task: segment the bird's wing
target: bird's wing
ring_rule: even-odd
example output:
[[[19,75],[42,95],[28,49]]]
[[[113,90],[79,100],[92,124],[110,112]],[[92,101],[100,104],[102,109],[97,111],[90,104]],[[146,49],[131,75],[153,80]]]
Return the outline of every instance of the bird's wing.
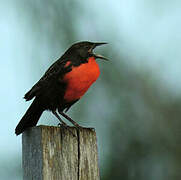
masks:
[[[38,94],[42,92],[41,91],[42,87],[45,87],[47,83],[51,83],[51,82],[62,78],[60,77],[62,76],[67,72],[71,70],[70,66],[66,67],[65,68],[65,64],[67,60],[68,59],[60,59],[58,60],[49,67],[49,68],[41,78],[31,89],[31,90],[26,93],[24,97],[26,100],[26,101],[30,100]]]

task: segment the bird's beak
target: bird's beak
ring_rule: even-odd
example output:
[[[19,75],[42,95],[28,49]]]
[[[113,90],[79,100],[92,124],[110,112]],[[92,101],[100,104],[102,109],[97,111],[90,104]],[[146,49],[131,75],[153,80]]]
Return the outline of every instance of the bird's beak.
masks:
[[[105,42],[100,42],[102,43],[94,43],[94,48],[98,46],[104,45],[105,44],[109,44]]]
[[[107,58],[99,54],[94,54],[94,57],[97,58],[104,60],[109,61]]]
[[[97,54],[94,54],[93,52],[94,57],[97,58],[102,59],[107,61],[109,60],[105,57],[101,55]],[[92,51],[95,47],[107,44],[109,43],[102,42],[100,43],[94,43],[92,49]]]

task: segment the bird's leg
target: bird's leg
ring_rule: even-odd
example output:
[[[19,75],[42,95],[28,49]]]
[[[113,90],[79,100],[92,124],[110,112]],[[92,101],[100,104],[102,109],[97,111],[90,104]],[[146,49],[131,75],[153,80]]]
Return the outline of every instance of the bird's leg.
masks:
[[[60,114],[73,124],[76,128],[82,128],[80,125],[73,120],[67,115],[63,112],[62,111],[58,111],[59,113]]]
[[[62,124],[62,125],[67,126],[68,126],[60,117],[57,113],[56,111],[51,112],[55,115]]]
[[[63,121],[57,113],[56,111],[52,111],[52,112],[58,119],[67,130],[75,137],[76,137],[74,133],[69,129],[68,130],[68,125]]]

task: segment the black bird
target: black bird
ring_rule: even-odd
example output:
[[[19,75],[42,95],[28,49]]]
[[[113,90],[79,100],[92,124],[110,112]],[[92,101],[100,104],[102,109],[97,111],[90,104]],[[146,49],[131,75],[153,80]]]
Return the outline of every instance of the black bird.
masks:
[[[24,98],[28,101],[34,98],[32,103],[18,124],[15,130],[16,135],[20,134],[25,130],[30,127],[36,126],[37,123],[42,113],[46,110],[50,110],[60,121],[65,127],[66,124],[59,116],[56,110],[63,116],[77,127],[81,127],[79,125],[63,112],[63,111],[67,112],[69,108],[83,96],[88,89],[98,78],[100,73],[98,64],[96,62],[96,58],[107,60],[106,58],[100,55],[93,53],[93,49],[98,46],[102,45],[107,43],[96,43],[92,42],[84,41],[72,45],[56,62],[52,64],[39,81],[25,94]]]

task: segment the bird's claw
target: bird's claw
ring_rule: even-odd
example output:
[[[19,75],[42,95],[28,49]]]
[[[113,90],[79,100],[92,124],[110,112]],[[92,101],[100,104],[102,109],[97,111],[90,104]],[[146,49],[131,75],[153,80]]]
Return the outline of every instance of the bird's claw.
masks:
[[[60,128],[64,128],[68,130],[75,138],[76,136],[68,127],[70,126],[60,123],[58,123],[58,125]]]

